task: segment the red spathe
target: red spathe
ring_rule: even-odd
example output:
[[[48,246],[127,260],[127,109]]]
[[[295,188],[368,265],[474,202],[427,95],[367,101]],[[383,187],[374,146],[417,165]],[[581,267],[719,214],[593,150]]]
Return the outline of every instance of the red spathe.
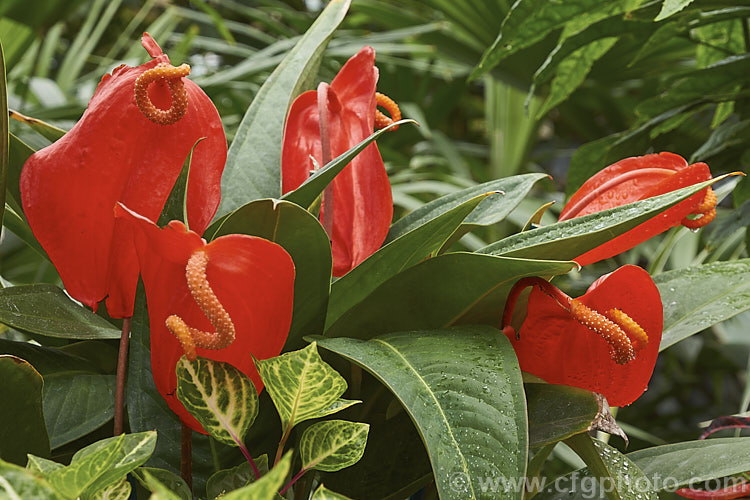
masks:
[[[663,324],[663,311],[659,291],[648,273],[639,266],[626,265],[598,279],[578,301],[602,314],[612,308],[620,309],[641,325],[648,335],[648,344],[635,354],[637,358],[623,365],[616,363],[610,356],[608,344],[600,336],[577,321],[551,297],[534,286],[529,297],[526,319],[519,332],[520,340],[516,340],[515,335],[508,335],[518,357],[521,369],[539,377],[550,383],[574,386],[603,394],[611,406],[623,406],[632,403],[645,391],[655,365],[661,340]]]
[[[623,159],[607,167],[587,180],[571,198],[562,211],[559,220],[562,221],[602,211],[663,194],[706,181],[712,178],[709,168],[705,163],[697,163],[690,165],[681,156],[671,153],[661,153]],[[652,237],[680,224],[683,219],[694,211],[704,198],[706,193],[704,189],[627,232],[573,259],[581,265],[587,265],[617,255],[630,249]],[[601,189],[606,184],[609,189]]]
[[[332,232],[333,276],[341,276],[359,264],[377,250],[385,239],[392,219],[393,209],[391,190],[384,164],[376,145],[372,143],[359,154],[333,181],[333,228]],[[376,106],[375,94],[378,72],[374,65],[375,53],[371,47],[364,47],[344,65],[330,85],[327,103],[332,160],[373,134]],[[308,91],[297,98],[292,105],[285,126],[282,154],[282,189],[284,193],[294,190],[307,180],[314,167],[311,156],[322,166],[318,92]],[[321,218],[326,208],[324,199]]]
[[[106,296],[109,315],[116,317],[131,316],[138,274],[137,260],[132,242],[114,217],[114,205],[119,201],[151,220],[157,220],[188,154],[198,139],[205,137],[195,149],[192,159],[187,200],[188,225],[201,234],[214,216],[220,200],[220,180],[226,159],[227,145],[219,115],[212,102],[196,84],[183,78],[188,97],[188,108],[184,118],[172,125],[158,125],[148,120],[135,105],[134,82],[143,72],[169,60],[150,36],[145,33],[141,43],[154,59],[135,68],[123,65],[103,77],[85,112],[77,124],[57,142],[33,154],[24,165],[20,180],[23,208],[32,230],[57,269],[69,294],[94,309]],[[149,94],[156,107],[169,108],[171,100],[167,83],[159,82],[151,85]]]
[[[218,350],[197,349],[197,356],[230,363],[251,378],[260,392],[263,386],[250,354],[261,360],[276,356],[281,352],[289,331],[292,317],[294,276],[294,264],[288,253],[280,245],[261,238],[241,234],[225,235],[207,244],[198,234],[186,229],[183,223],[174,220],[162,229],[149,220],[118,204],[116,211],[118,219],[132,228],[148,303],[152,372],[157,389],[180,419],[194,430],[205,433],[199,423],[185,409],[176,396],[176,364],[184,353],[178,339],[166,328],[165,319],[172,314],[181,317],[189,326],[210,332],[215,330],[190,293],[185,275],[188,260],[195,250],[205,248],[208,258],[207,275],[208,283],[232,320],[237,336],[228,347]]]

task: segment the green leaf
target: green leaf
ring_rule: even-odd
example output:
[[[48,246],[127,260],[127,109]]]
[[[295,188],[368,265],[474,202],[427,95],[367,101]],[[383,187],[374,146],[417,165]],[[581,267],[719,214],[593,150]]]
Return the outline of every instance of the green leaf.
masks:
[[[6,73],[4,54],[2,45],[0,42],[0,221],[2,221],[5,204],[6,183],[9,167],[9,118]]]
[[[72,301],[56,286],[45,284],[33,284],[0,289],[0,322],[20,330],[51,337],[78,339],[112,339],[120,337],[120,331],[105,320]]]
[[[256,479],[250,463],[246,461],[232,468],[218,471],[208,479],[206,487],[207,494],[209,499],[215,498],[230,491],[240,488],[249,484]],[[254,460],[259,471],[263,475],[268,472],[268,455],[262,455]]]
[[[31,471],[38,473],[42,476],[45,476],[54,471],[65,467],[63,464],[36,456],[29,453],[26,468]]]
[[[282,487],[291,467],[292,456],[292,452],[288,452],[279,462],[274,468],[258,480],[247,486],[230,492],[221,499],[223,500],[275,500],[279,497],[278,492]]]
[[[76,354],[74,350],[45,347],[26,342],[0,339],[0,354],[10,354],[21,358],[33,365],[35,369],[41,373],[43,377],[56,373],[66,371],[73,371],[93,373],[101,373],[100,368],[88,359]],[[97,349],[106,350],[106,344],[93,341]],[[80,343],[69,344],[75,349],[81,344],[89,342],[85,341]]]
[[[536,115],[537,120],[541,119],[553,108],[565,100],[583,83],[595,62],[605,55],[617,41],[618,37],[604,37],[578,49],[571,54],[560,63],[555,77],[551,85],[550,93],[543,105]]]
[[[149,500],[181,500],[181,497],[164,484],[148,470],[144,469],[140,469],[136,475],[152,493]]]
[[[481,488],[488,481],[521,481],[525,472],[527,448],[526,411],[520,369],[510,342],[495,329],[484,326],[466,326],[442,330],[400,332],[365,341],[347,338],[323,339],[319,341],[321,346],[340,355],[368,371],[389,388],[409,414],[419,430],[430,457],[439,497],[443,499],[497,498],[496,494]],[[505,497],[521,498],[522,489]]]
[[[315,491],[312,497],[312,500],[351,500],[350,498],[340,494],[334,492],[328,489],[323,485],[321,484]]]
[[[162,469],[147,467],[139,467],[132,473],[144,487],[148,488],[149,484],[146,478],[146,473],[154,480],[160,484],[159,488],[163,487],[176,495],[183,500],[192,500],[193,496],[191,490],[186,483],[181,477],[170,471]]]
[[[660,292],[664,309],[664,327],[660,349],[662,350],[690,336],[718,323],[750,309],[750,258],[731,261],[719,262],[671,271],[654,276],[654,280]]]
[[[108,467],[84,491],[84,495],[92,495],[110,485],[116,483],[148,460],[155,448],[157,437],[157,431],[148,431],[143,433],[127,434],[102,440],[80,450],[73,455],[69,468],[77,469],[79,463],[88,463],[88,457],[93,456],[101,458],[109,456],[100,454],[100,450],[110,450],[114,455],[114,460],[110,462]],[[84,473],[89,469],[83,467]],[[62,473],[60,470],[54,473]]]
[[[185,407],[201,424],[206,431],[215,439],[231,446],[241,446],[245,436],[258,414],[258,398],[255,386],[249,377],[230,364],[199,357],[194,361],[190,361],[183,355],[177,363],[177,397]]]
[[[287,340],[284,347],[285,351],[298,349],[306,345],[302,339],[303,335],[322,332],[324,326],[330,286],[332,262],[330,241],[322,226],[314,216],[297,205],[286,201],[263,199],[249,203],[233,212],[223,220],[211,239],[227,234],[247,234],[264,238],[279,244],[290,254],[295,264],[294,303],[292,322]]]
[[[69,466],[51,472],[46,478],[53,487],[62,495],[69,498],[76,498],[93,485],[114,465],[120,455],[120,451],[124,442],[125,434],[111,439],[105,447],[101,447],[92,453],[87,453],[81,458],[77,460],[74,458]],[[85,448],[75,455],[79,455],[87,449]]]
[[[472,214],[468,216],[464,223],[474,225],[490,225],[502,220],[524,199],[535,183],[544,178],[550,178],[545,174],[532,173],[504,178],[487,182],[444,196],[425,204],[401,218],[391,226],[385,242],[390,242],[470,200],[477,196],[485,193],[498,191],[506,194],[493,195],[482,201]]]
[[[692,0],[664,0],[661,10],[654,20],[656,22],[660,21],[669,17],[679,12],[684,9],[694,1]]]
[[[288,429],[305,420],[322,417],[331,413],[327,412],[347,388],[346,380],[322,360],[317,350],[317,346],[314,342],[305,348],[265,360],[256,360],[256,365],[262,380],[278,411],[283,429]]]
[[[131,497],[131,485],[127,478],[128,477],[122,477],[119,482],[114,482],[97,491],[98,492],[88,497],[92,500],[129,500]]]
[[[45,424],[42,405],[42,396],[43,380],[39,373],[26,361],[14,356],[0,355],[0,399],[2,406],[0,413],[0,459],[22,465],[27,461],[27,453],[46,456],[50,455],[50,445]]]
[[[14,110],[9,110],[9,117],[24,124],[51,142],[55,142],[56,141],[65,135],[66,131],[60,128],[50,124],[42,120],[24,115]]]
[[[50,445],[54,449],[88,434],[111,420],[114,415],[115,376],[77,371],[62,371],[44,376],[45,385],[43,395],[45,418],[49,434]]]
[[[750,436],[739,438],[714,438],[706,440],[690,441],[653,447],[634,452],[627,455],[650,479],[656,490],[673,490],[680,487],[698,484],[704,481],[743,473],[750,469]]]
[[[590,430],[600,410],[597,398],[592,392],[573,387],[557,385],[531,383],[525,385],[528,412],[529,428],[529,448],[537,448],[566,439],[574,435]]]
[[[189,152],[177,177],[158,219],[157,224],[161,227],[166,226],[170,221],[175,220],[181,221],[188,225],[187,210],[187,195],[189,176],[193,153],[195,148],[206,137],[202,137],[197,140]]]
[[[408,123],[417,124],[414,120],[405,119],[396,122],[375,132],[365,139],[328,163],[317,170],[296,189],[285,194],[280,198],[294,203],[306,209],[312,206],[315,201],[333,180],[358,154],[379,137],[393,128]]]
[[[477,253],[539,259],[551,258],[560,259],[573,259],[652,218],[695,193],[726,177],[721,176],[702,183],[680,189],[666,194],[603,211],[553,224],[513,235],[480,249]]]
[[[13,500],[28,499],[36,499],[55,500],[60,498],[44,479],[38,477],[33,472],[13,464],[4,461],[0,458],[0,496],[5,499]]]
[[[341,337],[345,336],[366,339],[386,332],[425,328],[443,328],[458,323],[499,324],[504,304],[511,287],[518,279],[529,276],[552,276],[566,273],[577,266],[572,262],[540,261],[458,252],[442,255],[429,259],[406,270],[386,281],[359,303],[347,311],[326,330],[325,337]]]
[[[614,500],[654,500],[658,498],[649,479],[633,461],[614,448],[583,433],[570,438],[565,442],[588,464],[588,469],[580,476],[575,476],[571,493],[567,498],[603,498],[605,493],[607,498]],[[560,491],[557,486],[552,490],[546,490],[538,495],[541,499],[560,496]],[[587,478],[597,477],[599,481],[587,481]],[[577,486],[584,484],[590,485],[585,488]]]
[[[618,13],[622,13],[634,8],[641,2],[637,0],[618,0],[606,2],[595,0],[567,0],[563,3],[551,2],[544,0],[519,0],[514,3],[503,23],[497,37],[493,43],[484,53],[479,63],[470,74],[470,79],[476,79],[493,68],[505,58],[541,40],[553,31],[564,27],[568,33],[574,33],[597,21]]]
[[[472,198],[426,222],[381,248],[352,270],[332,284],[330,303],[326,319],[329,325],[335,322],[342,314],[362,300],[370,293],[387,280],[403,270],[416,264],[432,254],[436,253],[458,228],[466,217],[485,199],[493,194],[487,193]]]
[[[313,424],[304,431],[299,443],[299,449],[303,469],[314,469],[329,472],[334,472],[350,466],[358,462],[364,455],[370,424],[340,420],[328,420]]]
[[[217,219],[235,210],[249,201],[262,198],[278,198],[281,194],[280,162],[283,127],[288,109],[293,99],[312,82],[328,41],[348,10],[350,0],[332,0],[314,23],[269,77],[257,93],[240,124],[230,148],[222,181],[222,200],[216,215]]]

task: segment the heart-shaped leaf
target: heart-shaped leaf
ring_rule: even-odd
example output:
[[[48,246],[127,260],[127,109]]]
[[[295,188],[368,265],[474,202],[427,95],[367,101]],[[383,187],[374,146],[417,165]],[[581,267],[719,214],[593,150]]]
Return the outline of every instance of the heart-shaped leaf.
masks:
[[[289,472],[291,465],[292,453],[288,452],[270,471],[258,480],[245,487],[232,491],[222,497],[222,500],[276,500],[279,496],[278,492],[281,488]]]

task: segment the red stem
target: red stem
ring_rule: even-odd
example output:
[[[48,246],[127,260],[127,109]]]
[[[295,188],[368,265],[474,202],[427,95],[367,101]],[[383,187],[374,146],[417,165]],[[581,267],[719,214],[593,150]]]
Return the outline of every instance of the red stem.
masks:
[[[253,470],[256,480],[260,478],[260,474],[258,469],[249,451],[234,433],[230,433],[232,438],[237,444],[246,459],[250,464]]]
[[[571,298],[559,289],[544,279],[537,277],[527,277],[519,280],[514,284],[507,298],[503,314],[502,327],[504,331],[513,333],[514,331],[511,325],[513,312],[517,301],[522,291],[531,286],[537,286],[545,293],[557,301],[564,309],[569,310]],[[515,337],[519,338],[517,332]]]
[[[191,490],[192,492],[192,429],[181,422],[181,458],[180,462],[181,472],[181,476]]]
[[[123,433],[124,408],[124,402],[125,382],[127,371],[127,367],[131,318],[129,317],[123,319],[122,330],[119,348],[116,378],[115,405],[114,422],[114,430],[113,435],[116,436]]]
[[[291,480],[279,493],[279,495],[283,495],[290,487],[306,473],[309,469],[310,468],[302,468]]]
[[[321,82],[318,87],[317,92],[317,98],[319,118],[319,124],[321,143],[321,167],[329,163],[332,158],[329,128],[329,116],[328,109],[329,101],[328,92],[330,87],[327,83]],[[333,186],[332,182],[325,188],[321,204],[321,209],[323,218],[322,223],[325,230],[331,240],[333,239],[333,223],[334,203]]]

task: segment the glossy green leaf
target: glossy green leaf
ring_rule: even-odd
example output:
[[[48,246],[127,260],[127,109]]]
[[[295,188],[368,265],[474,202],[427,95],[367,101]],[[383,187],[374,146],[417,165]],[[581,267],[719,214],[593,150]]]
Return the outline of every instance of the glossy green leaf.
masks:
[[[614,448],[585,434],[576,434],[565,442],[589,465],[587,469],[567,477],[568,481],[561,484],[572,487],[568,490],[555,481],[554,487],[538,493],[539,500],[562,497],[579,499],[606,498],[613,500],[654,500],[658,498],[649,479],[633,461]]]
[[[410,123],[417,124],[414,120],[405,119],[393,123],[386,127],[376,131],[367,138],[362,141],[317,170],[296,189],[284,194],[281,199],[295,203],[304,208],[308,208],[313,205],[316,200],[337,175],[363,150],[371,143],[383,134],[400,125]]]
[[[263,198],[278,198],[281,194],[281,178],[280,165],[283,128],[287,111],[292,101],[311,81],[315,74],[328,41],[348,10],[350,0],[333,0],[326,7],[315,22],[268,78],[256,95],[240,124],[230,148],[222,181],[222,198],[216,218],[220,218],[252,200]]]
[[[279,497],[277,492],[282,488],[291,467],[292,457],[292,452],[288,452],[278,463],[274,468],[258,480],[245,487],[232,491],[221,498],[224,500],[275,500]]]
[[[301,336],[321,332],[324,325],[330,285],[332,262],[330,241],[322,226],[314,216],[297,205],[286,201],[266,199],[255,201],[245,205],[233,212],[222,221],[212,239],[227,234],[247,234],[261,237],[279,243],[291,256],[295,264],[294,303],[292,322],[284,351],[302,348],[305,344]]]
[[[355,464],[361,459],[364,453],[370,426],[364,423],[341,420],[326,420],[312,425],[304,431],[299,443],[299,451],[302,462],[302,467],[306,469],[314,469],[329,472],[334,472]]]
[[[320,345],[359,365],[380,380],[399,400],[418,428],[430,457],[439,496],[443,499],[497,498],[497,493],[481,488],[488,481],[515,481],[523,478],[526,465],[527,441],[526,409],[521,374],[515,354],[509,341],[495,329],[485,326],[465,326],[450,329],[400,332],[365,341],[347,338],[321,339]],[[505,494],[507,498],[521,498],[523,489]]]
[[[94,373],[100,373],[100,367],[88,359],[78,355],[73,351],[40,346],[27,342],[0,339],[0,354],[10,354],[22,358],[30,363],[44,376],[63,371],[76,371]],[[105,348],[105,346],[98,343],[97,348]]]
[[[186,158],[175,182],[165,203],[157,222],[160,227],[166,226],[171,220],[178,220],[188,225],[187,210],[187,195],[189,175],[193,152],[195,148],[205,137],[197,140],[191,149]]]
[[[62,500],[61,498],[44,479],[40,478],[33,472],[11,463],[6,462],[0,459],[0,496],[9,500],[28,499]]]
[[[483,201],[465,221],[466,224],[477,225],[489,225],[503,220],[525,197],[538,180],[549,177],[544,174],[533,173],[514,176],[491,181],[449,194],[427,203],[406,215],[392,225],[385,242],[390,242],[453,209],[473,198],[481,194],[498,191],[506,194],[494,194]]]
[[[6,183],[9,166],[9,119],[8,102],[5,61],[2,43],[0,43],[0,221],[2,221],[5,204]]]
[[[528,412],[529,428],[529,448],[536,448],[563,440],[580,433],[590,430],[600,410],[596,397],[592,392],[573,387],[556,385],[531,383],[525,385]]]
[[[552,82],[549,94],[543,105],[536,115],[537,119],[544,117],[549,111],[569,97],[583,82],[596,61],[605,55],[617,41],[618,37],[606,37],[594,41],[587,45],[576,50],[559,64],[556,75]]]
[[[56,286],[45,284],[36,284],[5,288],[0,291],[0,322],[20,330],[51,337],[78,339],[111,339],[120,337],[120,331],[105,320],[72,301]]]
[[[102,440],[80,450],[74,454],[69,467],[75,467],[78,463],[85,462],[89,456],[99,456],[97,452],[110,448],[116,451],[114,460],[104,472],[85,490],[84,494],[91,495],[99,491],[108,485],[115,483],[148,460],[155,448],[157,437],[157,431],[149,431],[141,433],[127,434]],[[120,439],[122,444],[117,445]]]
[[[384,282],[401,271],[416,264],[432,254],[436,253],[459,227],[464,219],[488,196],[493,196],[489,193],[476,196],[426,222],[387,244],[345,275],[331,285],[331,296],[326,321],[329,325],[335,322],[343,313],[362,300],[370,293]]]
[[[664,0],[661,10],[657,16],[654,20],[658,22],[671,16],[681,11],[693,2],[693,0]]]
[[[149,483],[145,476],[148,474],[152,481],[151,486],[155,485],[154,480],[160,484],[157,488],[164,488],[174,494],[179,498],[183,500],[192,500],[193,496],[191,490],[183,479],[176,474],[168,470],[148,467],[139,467],[132,473],[144,487],[149,488]]]
[[[8,355],[0,355],[0,399],[2,406],[0,413],[0,459],[21,465],[26,463],[28,453],[45,456],[50,455],[50,444],[43,414],[42,399],[43,379],[34,367],[23,359]]]
[[[324,416],[332,412],[325,412],[337,401],[347,388],[346,380],[322,360],[317,350],[317,346],[314,342],[303,349],[264,360],[256,360],[256,364],[262,380],[276,407],[281,420],[283,429],[288,429],[303,421]]]
[[[69,466],[51,472],[46,478],[52,487],[63,496],[70,498],[76,498],[93,485],[112,467],[121,455],[120,451],[124,445],[125,435],[120,435],[110,440],[105,447],[100,447],[92,453],[86,453],[86,448],[79,451],[76,455],[84,454],[81,458],[72,460]]]
[[[652,218],[695,193],[723,178],[723,176],[705,182],[677,190],[666,194],[599,212],[516,234],[480,249],[477,253],[539,259],[573,259]]]
[[[232,468],[218,471],[208,479],[206,487],[207,494],[209,499],[215,498],[230,491],[246,486],[256,479],[252,468],[249,462],[246,461]],[[254,459],[256,465],[261,475],[265,475],[268,471],[268,455],[262,455]]]
[[[506,297],[512,286],[519,278],[530,276],[552,276],[566,273],[577,266],[572,262],[564,262],[518,259],[460,252],[446,254],[429,259],[406,270],[386,281],[358,304],[348,310],[326,330],[326,337],[351,337],[365,339],[387,332],[425,328],[443,328],[458,323],[499,324]]]
[[[77,371],[62,371],[45,375],[44,400],[45,418],[49,434],[50,444],[53,449],[86,435],[110,421],[114,415],[115,376]]]
[[[750,469],[750,436],[739,438],[715,438],[704,440],[690,441],[653,447],[630,453],[626,456],[631,460],[650,478],[652,483],[657,490],[671,490],[691,484],[699,484],[704,481],[743,473]]]
[[[60,128],[50,124],[42,120],[24,115],[14,110],[9,110],[9,116],[15,120],[20,122],[26,125],[37,133],[51,142],[54,142],[65,135],[66,131]]]
[[[6,202],[15,210],[20,214],[24,214],[21,208],[20,181],[20,176],[23,166],[26,161],[34,152],[34,150],[14,135],[10,133],[9,138],[9,159],[7,175],[7,191],[8,195]]]
[[[732,261],[718,262],[695,267],[671,271],[654,276],[654,280],[660,292],[664,309],[664,327],[660,349],[663,350],[685,338],[750,309],[750,258]]]
[[[618,0],[607,2],[601,2],[597,0],[569,0],[562,4],[540,0],[521,0],[514,3],[503,23],[497,37],[493,43],[484,53],[479,63],[471,73],[470,79],[475,79],[492,69],[505,58],[541,40],[551,32],[564,27],[569,30],[575,32],[603,18],[632,9],[640,3],[638,0]]]
[[[312,497],[312,500],[351,500],[350,498],[335,492],[331,491],[321,484],[315,491]]]
[[[199,357],[194,361],[190,361],[183,355],[177,363],[177,397],[183,405],[201,424],[206,431],[215,439],[231,446],[241,446],[248,429],[252,426],[258,413],[258,398],[255,386],[249,377],[230,364]]]

